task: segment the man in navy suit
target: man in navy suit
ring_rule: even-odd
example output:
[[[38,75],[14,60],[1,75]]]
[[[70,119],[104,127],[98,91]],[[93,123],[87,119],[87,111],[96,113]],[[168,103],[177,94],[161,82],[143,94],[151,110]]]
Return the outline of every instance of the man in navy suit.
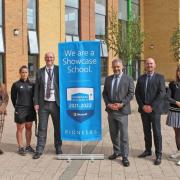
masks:
[[[58,66],[54,65],[54,61],[55,57],[53,52],[47,52],[45,55],[45,60],[46,66],[45,66],[37,71],[36,77],[34,97],[35,110],[38,111],[39,116],[38,133],[37,141],[36,152],[33,157],[33,159],[38,159],[43,153],[46,141],[48,121],[49,115],[51,115],[53,123],[54,129],[54,144],[56,152],[57,155],[62,153],[61,148],[62,142],[60,139],[60,117],[59,96],[59,73]]]
[[[110,134],[112,143],[113,143],[113,149],[114,153],[110,156],[109,157],[110,160],[115,159],[119,156],[122,156],[122,162],[123,166],[129,166],[130,164],[128,158],[129,149],[128,138],[128,114],[130,114],[131,113],[130,102],[132,100],[134,93],[134,84],[132,78],[131,78],[123,73],[123,67],[122,60],[117,58],[112,61],[112,67],[114,74],[106,78],[103,92],[103,96],[106,107],[106,111],[108,112],[108,118]]]
[[[165,81],[163,76],[155,72],[156,64],[154,59],[152,58],[148,58],[145,62],[145,74],[139,77],[137,83],[135,93],[136,99],[139,106],[139,112],[141,113],[141,117],[143,126],[144,133],[145,147],[145,151],[140,155],[137,157],[143,158],[152,154],[151,147],[152,149],[152,138],[151,127],[152,127],[154,139],[155,150],[156,158],[154,162],[155,166],[161,164],[162,150],[162,143],[161,126],[160,119],[164,109],[165,85]]]

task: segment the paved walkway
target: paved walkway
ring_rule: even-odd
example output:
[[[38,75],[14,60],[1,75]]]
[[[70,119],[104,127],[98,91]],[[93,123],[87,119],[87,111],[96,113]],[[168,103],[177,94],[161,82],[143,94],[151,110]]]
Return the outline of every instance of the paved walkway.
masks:
[[[136,158],[144,149],[142,126],[139,114],[137,112],[137,105],[134,99],[132,105],[132,115],[129,116],[129,129],[130,151],[129,159],[131,164],[130,167],[123,167],[119,158],[113,161],[108,160],[108,155],[110,155],[112,151],[112,147],[109,135],[107,120],[106,114],[104,110],[104,103],[102,106],[102,116],[103,138],[102,142],[95,142],[84,144],[83,153],[104,153],[105,157],[105,160],[97,160],[93,162],[89,160],[74,160],[68,163],[66,160],[56,160],[53,143],[53,132],[52,123],[50,120],[49,123],[47,143],[44,155],[39,160],[33,160],[31,155],[27,155],[23,157],[17,154],[16,136],[15,138],[16,127],[13,121],[13,108],[10,102],[8,106],[8,115],[5,124],[3,137],[1,146],[5,152],[4,155],[0,156],[0,180],[64,180],[68,180],[72,179],[77,180],[139,180],[180,180],[180,167],[176,166],[174,161],[169,160],[168,157],[170,153],[176,150],[173,130],[165,125],[166,118],[165,114],[162,118],[163,149],[163,157],[162,164],[158,166],[153,165],[155,155],[152,156],[145,159]],[[70,153],[80,153],[80,143],[64,142],[63,145],[63,152],[67,154]],[[32,146],[35,147],[36,139],[33,135],[32,142]]]

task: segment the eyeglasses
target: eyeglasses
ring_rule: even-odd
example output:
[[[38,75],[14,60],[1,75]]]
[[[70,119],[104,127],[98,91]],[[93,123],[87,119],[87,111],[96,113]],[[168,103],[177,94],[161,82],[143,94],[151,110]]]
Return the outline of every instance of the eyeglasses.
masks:
[[[45,59],[54,59],[54,57],[45,57]]]

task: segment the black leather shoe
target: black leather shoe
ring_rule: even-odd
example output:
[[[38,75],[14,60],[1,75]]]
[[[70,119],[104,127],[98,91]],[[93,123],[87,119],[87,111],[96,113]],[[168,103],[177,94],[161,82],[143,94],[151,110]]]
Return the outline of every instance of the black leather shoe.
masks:
[[[37,152],[33,155],[33,157],[31,158],[35,159],[39,159],[42,154]]]
[[[113,160],[119,157],[120,156],[122,155],[120,154],[113,153],[113,154],[108,157],[109,160]]]
[[[154,160],[154,165],[160,165],[161,163],[161,157],[157,157],[155,161]]]
[[[143,158],[147,156],[151,156],[153,154],[150,152],[145,150],[145,151],[137,157],[142,158]]]
[[[4,153],[3,150],[0,149],[0,155],[2,155]]]
[[[127,157],[123,157],[122,160],[122,162],[123,166],[127,167],[130,166],[130,163]]]
[[[56,153],[57,155],[62,154],[62,150],[58,149],[60,150],[56,150]]]

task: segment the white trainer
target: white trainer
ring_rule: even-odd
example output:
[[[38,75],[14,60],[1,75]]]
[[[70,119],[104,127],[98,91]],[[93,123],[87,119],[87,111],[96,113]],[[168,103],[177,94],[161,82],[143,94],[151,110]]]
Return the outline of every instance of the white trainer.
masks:
[[[176,165],[180,166],[180,162],[179,160],[176,164]]]
[[[170,158],[175,159],[180,156],[180,150],[177,150],[176,153],[170,155]]]

